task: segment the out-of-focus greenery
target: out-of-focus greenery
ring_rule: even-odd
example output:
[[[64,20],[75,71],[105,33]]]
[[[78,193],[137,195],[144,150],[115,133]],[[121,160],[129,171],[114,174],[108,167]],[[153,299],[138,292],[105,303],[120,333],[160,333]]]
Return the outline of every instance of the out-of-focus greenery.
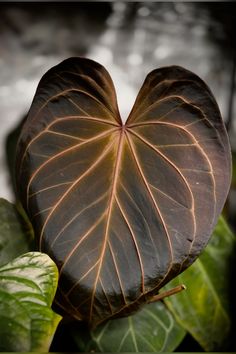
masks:
[[[176,349],[183,339],[186,333],[185,329],[179,325],[163,303],[158,302],[145,306],[142,310],[131,316],[114,320],[111,320],[91,331],[84,329],[81,332],[81,327],[75,326],[73,329],[73,338],[79,351],[88,352],[92,351],[107,352],[171,352]]]
[[[187,290],[177,295],[166,298],[165,302],[180,325],[188,331],[199,343],[206,351],[211,351],[230,350],[229,346],[232,325],[231,300],[230,294],[232,278],[232,267],[234,259],[235,247],[236,245],[234,236],[221,216],[214,231],[210,242],[202,254],[193,265],[180,275],[169,283],[165,288],[169,289],[180,284],[186,284]]]

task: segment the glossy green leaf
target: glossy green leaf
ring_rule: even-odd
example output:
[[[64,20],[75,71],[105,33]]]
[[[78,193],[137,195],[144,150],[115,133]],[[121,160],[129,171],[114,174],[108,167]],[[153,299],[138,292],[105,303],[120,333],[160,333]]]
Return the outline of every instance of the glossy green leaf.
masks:
[[[57,287],[58,272],[56,266],[47,255],[37,252],[29,252],[17,258],[11,262],[0,268],[0,351],[14,352],[25,351],[48,351],[53,336],[61,317],[52,311],[51,306]]]
[[[183,283],[187,286],[187,290],[177,295],[165,299],[165,302],[174,315],[176,319],[200,344],[206,351],[217,351],[229,349],[228,344],[231,327],[231,317],[230,298],[232,267],[234,267],[235,239],[222,216],[219,220],[209,244],[196,262],[187,270],[169,283],[166,287],[168,289],[181,283]]]
[[[112,317],[127,315],[140,307],[156,294],[161,287],[191,264],[207,243],[224,204],[229,188],[231,172],[231,158],[228,139],[218,107],[208,87],[199,77],[185,69],[175,66],[154,70],[147,76],[126,123],[122,123],[118,109],[113,83],[107,71],[96,62],[83,58],[70,58],[47,72],[41,80],[19,139],[17,154],[17,185],[21,200],[33,224],[40,249],[49,254],[59,267],[60,275],[57,302],[66,312],[95,326]]]
[[[0,266],[7,263],[25,252],[29,251],[30,238],[28,233],[26,229],[23,225],[23,221],[16,208],[13,204],[4,199],[0,198]]]
[[[74,339],[78,346],[78,349],[85,352],[95,351],[106,352],[171,352],[175,350],[185,336],[186,331],[178,325],[171,314],[161,302],[147,305],[138,313],[127,318],[111,320],[106,323],[99,326],[94,330],[90,332],[79,328],[73,332]]]

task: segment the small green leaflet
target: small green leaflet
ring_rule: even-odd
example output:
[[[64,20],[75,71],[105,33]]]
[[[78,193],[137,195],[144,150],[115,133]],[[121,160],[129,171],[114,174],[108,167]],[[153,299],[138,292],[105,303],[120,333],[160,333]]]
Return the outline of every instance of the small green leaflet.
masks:
[[[187,290],[177,295],[165,299],[165,303],[174,315],[179,324],[188,331],[199,343],[206,351],[212,351],[227,350],[231,327],[230,308],[230,291],[231,273],[233,261],[233,255],[235,251],[235,238],[222,217],[219,220],[209,244],[197,261],[187,270],[169,283],[165,288],[169,289],[181,283],[186,284]]]
[[[51,306],[57,288],[58,272],[56,266],[47,255],[37,252],[31,252],[23,255],[15,259],[15,260],[0,268],[0,351],[15,352],[26,351],[48,351],[53,336],[61,317],[52,311]]]

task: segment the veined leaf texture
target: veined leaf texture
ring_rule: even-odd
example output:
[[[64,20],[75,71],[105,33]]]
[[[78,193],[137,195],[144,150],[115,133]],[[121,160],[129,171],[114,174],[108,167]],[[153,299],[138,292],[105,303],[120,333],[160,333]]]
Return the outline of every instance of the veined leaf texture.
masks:
[[[135,311],[157,293],[162,286],[189,266],[196,258],[207,243],[223,207],[229,188],[231,173],[231,158],[228,137],[216,101],[206,84],[197,76],[184,68],[176,66],[166,67],[152,71],[146,78],[126,123],[122,123],[117,104],[116,95],[112,80],[104,67],[94,61],[84,58],[70,58],[49,70],[41,79],[26,121],[22,130],[17,149],[17,182],[20,198],[33,224],[40,250],[49,254],[58,266],[60,275],[57,302],[61,308],[76,318],[84,320],[94,327],[107,319],[127,315]]]

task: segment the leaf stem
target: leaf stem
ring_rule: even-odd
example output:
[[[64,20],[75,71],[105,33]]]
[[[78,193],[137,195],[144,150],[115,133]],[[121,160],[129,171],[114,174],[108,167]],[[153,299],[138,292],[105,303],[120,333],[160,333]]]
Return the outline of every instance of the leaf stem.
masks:
[[[148,303],[151,303],[159,301],[165,298],[178,293],[182,291],[182,290],[186,290],[186,286],[183,284],[181,284],[169,290],[163,292],[159,294],[154,296],[150,299],[149,299]]]

